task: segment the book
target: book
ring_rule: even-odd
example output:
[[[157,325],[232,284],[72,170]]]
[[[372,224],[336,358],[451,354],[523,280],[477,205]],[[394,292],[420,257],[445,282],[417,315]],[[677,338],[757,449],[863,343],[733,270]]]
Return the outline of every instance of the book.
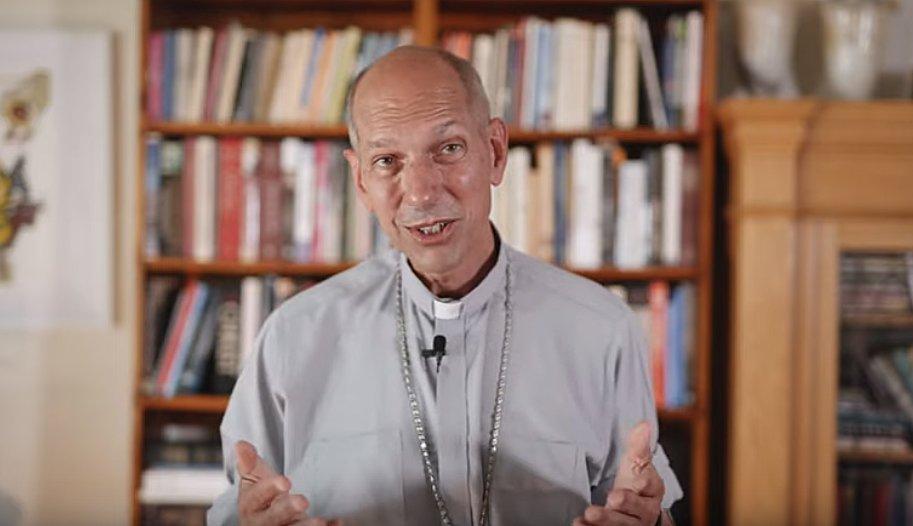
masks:
[[[637,35],[640,22],[640,15],[633,8],[622,8],[617,11],[615,17],[615,32],[616,36],[613,79],[613,106],[614,112],[613,123],[616,127],[625,129],[634,127],[637,123],[638,105],[638,84]]]

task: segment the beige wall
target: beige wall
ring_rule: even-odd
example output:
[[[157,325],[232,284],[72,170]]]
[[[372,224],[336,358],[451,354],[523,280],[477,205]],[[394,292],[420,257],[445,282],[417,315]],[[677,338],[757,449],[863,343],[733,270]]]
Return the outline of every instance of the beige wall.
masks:
[[[115,265],[116,315],[109,331],[0,332],[0,524],[39,525],[120,525],[129,522],[129,505],[132,425],[133,329],[132,307],[134,299],[134,180],[136,173],[137,79],[139,0],[0,0],[0,28],[49,28],[102,29],[112,32],[114,45],[114,92],[115,183]]]

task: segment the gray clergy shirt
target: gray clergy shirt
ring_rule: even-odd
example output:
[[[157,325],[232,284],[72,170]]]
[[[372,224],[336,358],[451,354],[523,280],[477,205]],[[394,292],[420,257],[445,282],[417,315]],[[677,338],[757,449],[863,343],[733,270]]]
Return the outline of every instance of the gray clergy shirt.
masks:
[[[629,430],[642,419],[657,427],[643,331],[631,310],[619,298],[601,286],[523,254],[501,242],[495,266],[477,287],[458,301],[437,299],[415,275],[403,254],[392,250],[374,257],[291,298],[267,319],[258,337],[256,350],[245,366],[232,395],[221,426],[226,473],[233,486],[217,499],[208,513],[208,524],[236,524],[237,481],[233,445],[240,438],[251,442],[270,465],[291,480],[293,491],[309,498],[308,515],[342,519],[346,525],[430,525],[438,522],[434,500],[427,484],[402,377],[396,321],[396,270],[401,269],[408,344],[415,387],[428,428],[441,491],[455,525],[477,525],[505,323],[505,288],[509,269],[513,307],[506,394],[492,494],[491,521],[492,526],[569,524],[591,503],[604,505]],[[655,442],[653,462],[666,487],[662,504],[666,509],[683,494],[662,447]],[[446,337],[446,352],[438,372],[435,358],[422,358],[421,349],[431,349],[434,335]]]

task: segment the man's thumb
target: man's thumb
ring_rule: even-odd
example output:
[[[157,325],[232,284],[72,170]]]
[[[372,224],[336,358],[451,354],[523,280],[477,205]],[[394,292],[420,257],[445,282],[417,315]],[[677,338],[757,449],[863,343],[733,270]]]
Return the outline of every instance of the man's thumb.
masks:
[[[240,440],[235,443],[235,451],[237,462],[237,470],[240,475],[247,475],[252,473],[256,467],[259,459],[256,448],[250,443],[244,440]]]

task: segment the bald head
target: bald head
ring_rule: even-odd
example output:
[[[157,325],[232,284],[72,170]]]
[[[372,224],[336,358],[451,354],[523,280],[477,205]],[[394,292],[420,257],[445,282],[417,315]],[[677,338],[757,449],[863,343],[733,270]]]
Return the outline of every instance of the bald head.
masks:
[[[416,46],[401,46],[383,56],[360,72],[350,85],[346,100],[347,109],[346,122],[350,141],[353,148],[358,148],[358,137],[356,108],[365,96],[362,92],[370,92],[370,96],[383,96],[383,93],[405,89],[426,86],[430,89],[456,89],[461,91],[467,107],[479,126],[484,127],[490,119],[489,101],[477,72],[469,62],[439,48]]]

